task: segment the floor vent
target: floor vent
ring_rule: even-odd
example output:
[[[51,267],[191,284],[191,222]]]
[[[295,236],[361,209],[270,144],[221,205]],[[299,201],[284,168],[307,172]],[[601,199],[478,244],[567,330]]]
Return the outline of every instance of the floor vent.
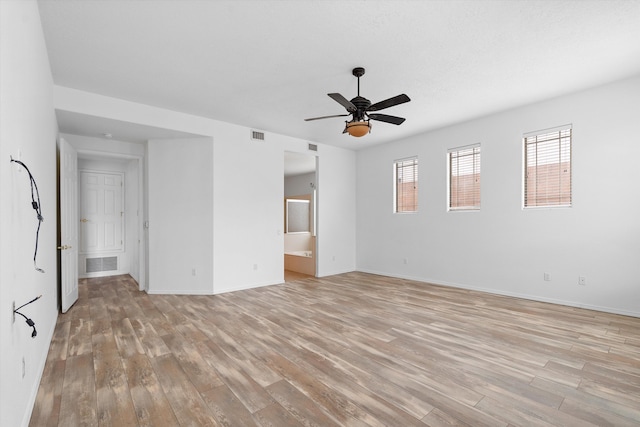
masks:
[[[308,145],[308,149],[311,151],[316,151],[318,150],[318,146],[315,144],[313,144],[309,143]]]
[[[117,256],[112,257],[92,258],[86,258],[86,273],[102,272],[107,271],[115,271],[118,269],[117,262]]]
[[[264,141],[265,139],[265,133],[253,130],[251,132],[251,139],[253,140]]]

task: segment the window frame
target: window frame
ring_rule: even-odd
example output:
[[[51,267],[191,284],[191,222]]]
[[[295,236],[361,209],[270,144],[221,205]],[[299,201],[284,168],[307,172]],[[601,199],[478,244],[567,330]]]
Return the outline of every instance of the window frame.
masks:
[[[419,208],[418,209],[419,173],[419,160],[417,155],[409,157],[394,160],[393,165],[393,214],[414,214],[418,212]],[[414,182],[414,210],[399,210],[399,176],[398,172],[400,167],[410,167],[408,166],[400,166],[406,162],[413,162],[414,171],[413,172],[414,181],[408,181],[410,182]]]
[[[573,128],[572,123],[560,126],[524,133],[522,137],[522,198],[521,202],[523,210],[570,208],[573,206]],[[539,154],[536,154],[536,165],[530,167],[535,167],[537,177],[539,166],[553,164],[561,165],[563,156],[562,149],[563,139],[568,139],[568,203],[562,203],[562,198],[567,197],[566,193],[563,197],[562,181],[559,174],[559,181],[557,194],[553,195],[559,199],[559,203],[543,203],[536,200],[533,204],[527,201],[528,197],[528,189],[532,187],[528,183],[529,178],[528,153],[528,144],[539,144],[544,142],[557,141],[558,157],[558,162],[539,163],[537,159]],[[544,137],[555,133],[559,134],[557,138],[551,138],[547,137],[546,141],[536,141],[528,142],[528,139]],[[563,136],[563,132],[568,132],[568,135]]]
[[[469,145],[451,148],[447,150],[447,211],[450,212],[473,211],[479,211],[481,208],[482,193],[481,178],[481,142]],[[477,158],[478,171],[477,173],[480,179],[477,185],[477,196],[478,194],[477,204],[452,207],[452,191],[453,177],[452,162],[454,153],[458,153],[468,150],[473,150],[471,154],[467,154],[472,156],[474,175],[475,175],[476,156]]]

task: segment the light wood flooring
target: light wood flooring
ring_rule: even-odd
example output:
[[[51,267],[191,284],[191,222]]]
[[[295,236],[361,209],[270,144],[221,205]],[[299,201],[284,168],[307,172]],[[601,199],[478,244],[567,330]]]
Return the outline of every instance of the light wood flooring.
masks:
[[[273,286],[212,296],[159,296],[139,292],[134,281],[127,276],[80,281],[80,299],[68,313],[59,316],[31,419],[31,426],[323,426],[594,426],[640,426],[640,319],[360,273],[351,273],[319,279],[310,277]]]

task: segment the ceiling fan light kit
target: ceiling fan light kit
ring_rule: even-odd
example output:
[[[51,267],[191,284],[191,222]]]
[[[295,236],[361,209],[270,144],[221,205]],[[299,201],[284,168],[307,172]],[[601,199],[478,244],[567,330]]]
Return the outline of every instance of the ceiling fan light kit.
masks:
[[[346,127],[344,132],[345,132],[352,136],[357,137],[361,137],[365,135],[370,132],[371,126],[369,121],[358,121],[356,122],[352,121],[350,122],[346,122]]]
[[[349,101],[345,97],[338,93],[330,93],[327,95],[343,106],[347,110],[348,114],[331,115],[305,119],[305,121],[309,121],[337,117],[343,117],[352,115],[352,119],[346,122],[346,126],[343,132],[355,137],[361,137],[370,132],[371,128],[370,120],[376,120],[397,125],[402,124],[405,120],[404,118],[382,114],[369,114],[369,112],[381,110],[410,101],[410,98],[405,94],[398,95],[380,102],[373,104],[367,99],[360,96],[360,84],[359,79],[365,73],[365,69],[361,67],[357,67],[352,70],[352,74],[358,79],[358,91],[357,96]]]

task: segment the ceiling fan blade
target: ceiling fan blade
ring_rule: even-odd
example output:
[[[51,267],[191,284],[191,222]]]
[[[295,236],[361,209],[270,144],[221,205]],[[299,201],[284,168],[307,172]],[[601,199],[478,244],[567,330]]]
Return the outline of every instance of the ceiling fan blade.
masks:
[[[329,93],[328,96],[330,97],[340,104],[344,107],[351,113],[355,112],[357,109],[355,105],[338,93]]]
[[[377,111],[391,107],[397,105],[411,101],[410,99],[406,94],[402,94],[396,96],[377,103],[371,105],[366,111]]]
[[[398,125],[402,124],[406,119],[400,117],[374,113],[375,114],[368,114],[369,119],[374,120],[385,122],[393,124]]]
[[[304,119],[304,121],[311,121],[329,118],[342,117],[348,116],[352,114],[340,114],[338,115],[333,115],[317,117]]]

